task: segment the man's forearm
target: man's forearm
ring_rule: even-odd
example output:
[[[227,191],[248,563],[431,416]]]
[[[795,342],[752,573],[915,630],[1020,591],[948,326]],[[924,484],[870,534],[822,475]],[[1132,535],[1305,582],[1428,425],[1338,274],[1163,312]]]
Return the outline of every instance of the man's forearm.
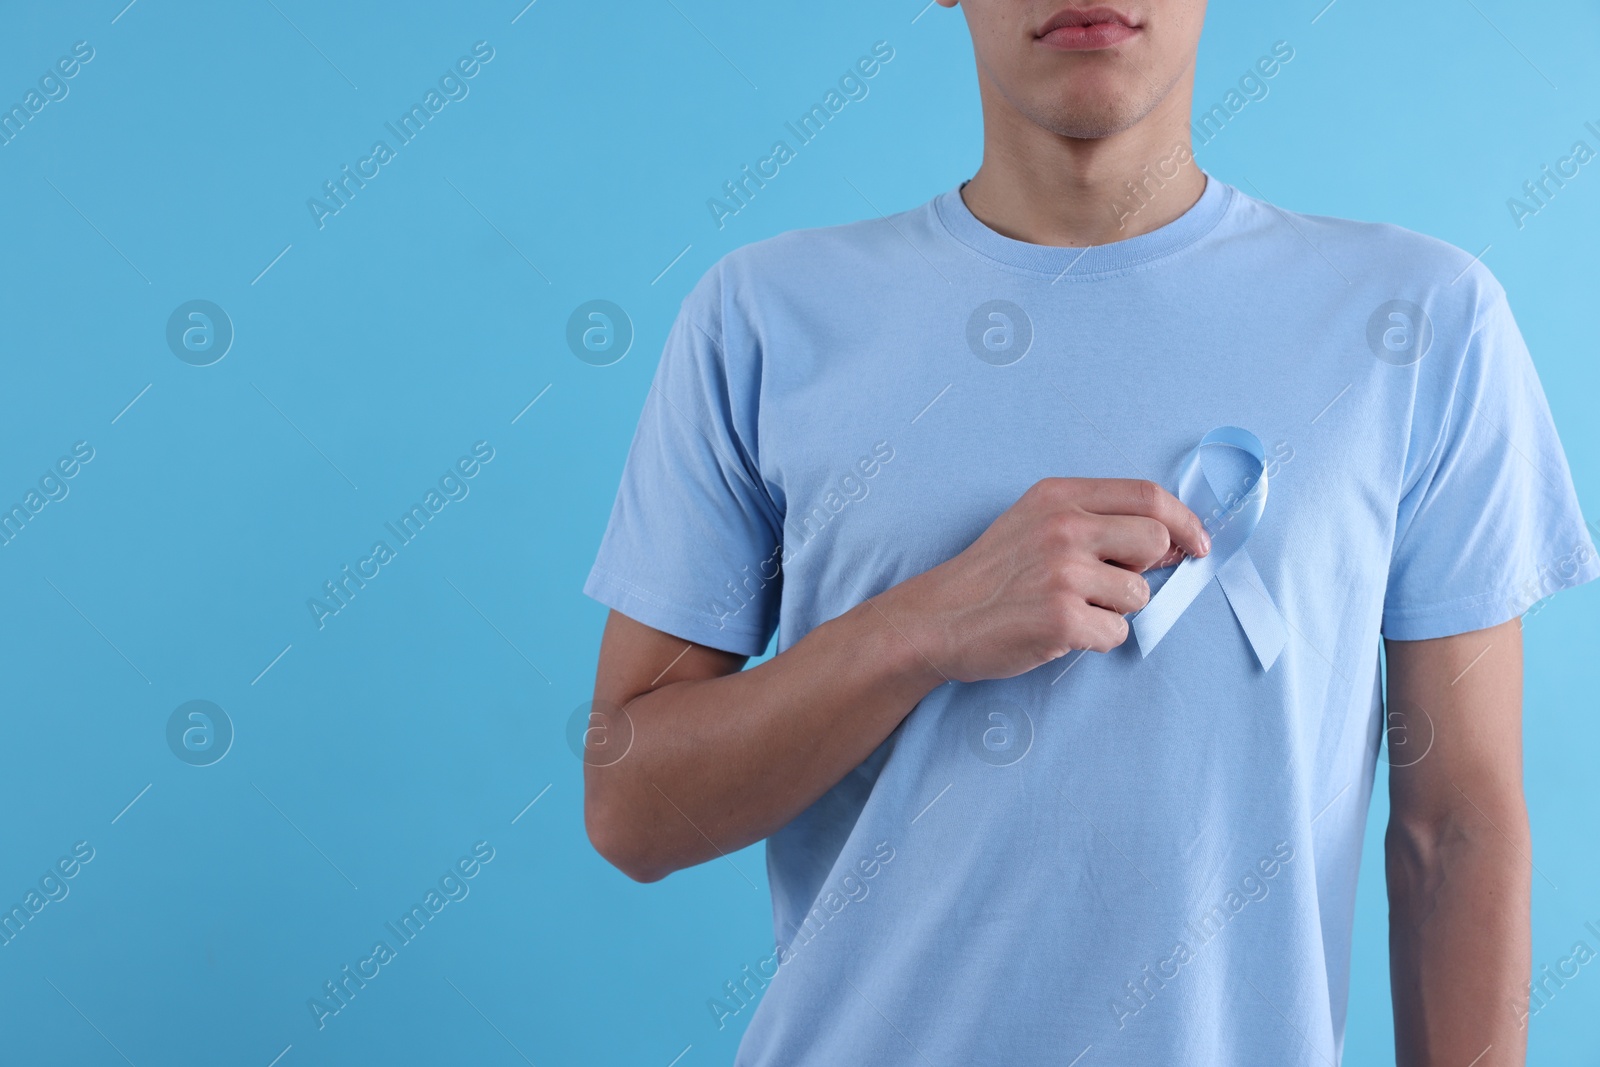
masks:
[[[752,844],[782,827],[867,758],[926,694],[946,680],[890,619],[895,611],[893,590],[815,628],[796,644],[762,665],[723,676],[673,682],[642,694],[624,705],[632,740],[627,754],[611,766],[587,765],[590,833],[607,858],[635,879],[650,880]]]
[[[1460,809],[1438,823],[1406,825],[1403,820],[1391,819],[1386,840],[1387,876],[1390,904],[1390,953],[1398,1067],[1430,1067],[1447,1064],[1498,1067],[1524,1064],[1527,1002],[1526,977],[1530,970],[1530,849],[1526,812],[1520,803],[1503,802],[1493,810],[1478,810],[1464,800]]]
[[[1388,642],[1391,817],[1385,842],[1390,913],[1391,978],[1398,1067],[1517,1067],[1525,1062],[1527,981],[1530,970],[1531,843],[1521,775],[1522,640],[1519,620],[1495,627],[1434,640]]]

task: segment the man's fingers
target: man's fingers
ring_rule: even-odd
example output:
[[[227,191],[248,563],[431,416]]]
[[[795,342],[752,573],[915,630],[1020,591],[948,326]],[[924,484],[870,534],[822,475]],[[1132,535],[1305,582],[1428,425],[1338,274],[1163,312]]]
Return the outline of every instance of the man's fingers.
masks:
[[[1147,604],[1150,596],[1148,583],[1140,575],[1122,567],[1104,563],[1094,568],[1082,592],[1085,600],[1089,605],[1122,615],[1140,610]]]
[[[1176,565],[1186,557],[1186,553],[1179,547],[1173,545],[1163,557],[1146,569],[1149,570],[1160,569]]]
[[[1095,516],[1098,529],[1094,544],[1088,546],[1100,559],[1118,564],[1138,573],[1162,565],[1161,561],[1175,552],[1182,553],[1173,546],[1169,532],[1165,526],[1157,520],[1141,516],[1123,515]]]
[[[1210,551],[1210,539],[1197,515],[1164,488],[1150,481],[1123,479],[1084,480],[1086,491],[1080,502],[1083,507],[1098,514],[1143,516],[1160,522],[1167,529],[1171,542],[1189,555],[1202,556]]]
[[[1079,647],[1096,652],[1108,652],[1122,644],[1128,637],[1130,630],[1127,620],[1115,611],[1090,606],[1083,609],[1079,621]]]

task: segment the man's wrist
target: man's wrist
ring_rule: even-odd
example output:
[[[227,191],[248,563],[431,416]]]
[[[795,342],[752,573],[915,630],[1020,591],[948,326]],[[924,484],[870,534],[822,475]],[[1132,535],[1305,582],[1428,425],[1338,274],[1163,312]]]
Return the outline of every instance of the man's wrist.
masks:
[[[951,679],[940,665],[946,660],[941,633],[932,612],[917,594],[916,578],[869,598],[854,610],[861,612],[859,623],[870,636],[868,640],[874,656],[897,678],[920,685],[924,693]]]

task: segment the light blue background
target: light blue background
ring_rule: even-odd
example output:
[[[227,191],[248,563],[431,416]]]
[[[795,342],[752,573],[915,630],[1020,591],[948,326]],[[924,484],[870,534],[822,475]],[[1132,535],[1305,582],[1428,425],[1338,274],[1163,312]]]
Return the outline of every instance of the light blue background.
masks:
[[[760,849],[638,887],[593,854],[581,828],[581,767],[566,743],[567,718],[588,697],[604,610],[580,594],[660,347],[684,291],[726,250],[775,233],[912,207],[970,175],[980,159],[980,119],[969,44],[959,14],[920,3],[749,5],[713,0],[347,5],[102,1],[8,9],[0,23],[0,103],[8,107],[80,39],[96,56],[0,155],[5,224],[0,269],[0,503],[9,508],[79,439],[97,454],[0,555],[3,643],[0,904],[10,907],[79,839],[97,855],[0,955],[0,1059],[88,1064],[597,1063],[726,1064],[749,1013],[719,1032],[705,1002],[771,946]],[[1216,5],[1202,46],[1195,103],[1209,107],[1278,39],[1297,55],[1199,156],[1216,176],[1292,209],[1399,223],[1479,252],[1505,285],[1545,384],[1583,501],[1600,500],[1593,254],[1600,228],[1600,161],[1589,166],[1519,231],[1505,202],[1600,120],[1599,15],[1573,0],[1527,12],[1505,0],[1267,4]],[[1527,789],[1536,840],[1534,965],[1555,964],[1600,916],[1600,862],[1595,853],[1595,593],[1561,593],[1528,620]],[[879,39],[897,53],[855,102],[720,231],[704,204]],[[1391,1061],[1379,790],[1362,871],[1347,1063]],[[456,501],[319,632],[304,604],[481,439],[497,453]],[[497,851],[469,888],[319,1032],[305,1003],[481,839]],[[305,203],[481,39],[496,58],[321,231]],[[1532,1063],[1562,1063],[1599,1048],[1600,968],[1586,967],[1532,1023]],[[226,358],[201,369],[175,359],[163,337],[173,308],[198,297],[225,307],[238,334]],[[569,313],[595,297],[621,304],[637,330],[631,353],[607,368],[581,363],[564,342]],[[238,735],[223,761],[196,769],[167,749],[167,716],[191,698],[225,707]]]

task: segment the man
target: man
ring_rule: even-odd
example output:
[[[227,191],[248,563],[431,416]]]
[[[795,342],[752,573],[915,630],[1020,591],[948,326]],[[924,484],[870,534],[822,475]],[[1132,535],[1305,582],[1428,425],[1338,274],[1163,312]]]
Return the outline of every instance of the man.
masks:
[[[740,1064],[1271,1065],[1338,1063],[1342,1048],[1357,867],[1381,735],[1389,730],[1392,812],[1387,841],[1398,1062],[1487,1066],[1523,1063],[1529,953],[1530,843],[1520,777],[1521,614],[1536,598],[1599,573],[1541,387],[1499,284],[1460,249],[1393,227],[1290,214],[1210,178],[1189,157],[1188,124],[1203,0],[1121,0],[1110,7],[1063,8],[1060,0],[964,0],[985,108],[985,154],[977,176],[913,211],[845,226],[788,233],[726,255],[689,294],[667,344],[587,591],[612,608],[601,648],[586,786],[586,825],[598,851],[641,882],[767,839],[776,944],[740,1051]],[[745,1006],[733,995],[710,1006],[722,1021]],[[742,671],[777,632],[777,655]],[[1380,644],[1387,648],[1387,717],[1381,699]]]

